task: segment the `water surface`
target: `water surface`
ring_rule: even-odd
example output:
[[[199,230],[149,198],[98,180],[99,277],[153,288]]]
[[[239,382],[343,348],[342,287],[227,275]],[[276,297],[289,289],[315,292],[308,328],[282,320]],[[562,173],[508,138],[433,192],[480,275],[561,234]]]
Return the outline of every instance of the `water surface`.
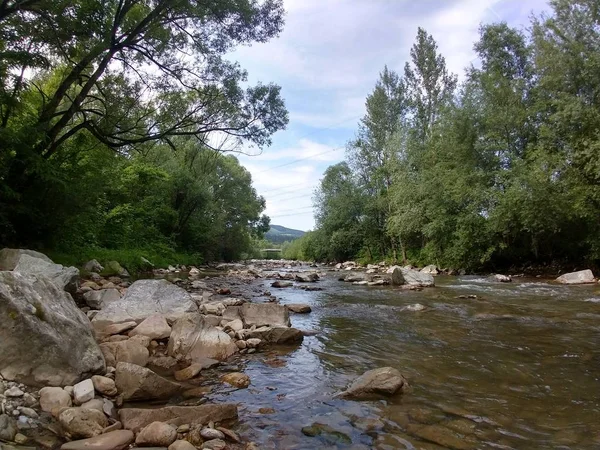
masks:
[[[600,449],[600,286],[562,286],[537,279],[522,279],[509,284],[496,283],[480,277],[436,277],[437,287],[420,291],[405,291],[393,288],[355,286],[337,281],[337,274],[331,273],[319,284],[325,291],[307,292],[296,289],[270,289],[283,303],[308,303],[314,311],[307,315],[292,315],[293,327],[319,331],[316,336],[306,337],[302,345],[253,355],[243,368],[253,382],[248,390],[219,389],[211,395],[213,401],[240,401],[240,422],[236,430],[258,443],[262,449],[368,448],[385,449]],[[381,401],[359,402],[334,399],[334,395],[365,371],[382,366],[391,366],[399,369],[409,381],[412,390],[402,396]],[[304,436],[301,429],[314,423],[328,425],[330,431],[315,437]],[[414,312],[402,309],[416,302],[426,306],[426,311]],[[260,281],[267,289],[269,281]]]

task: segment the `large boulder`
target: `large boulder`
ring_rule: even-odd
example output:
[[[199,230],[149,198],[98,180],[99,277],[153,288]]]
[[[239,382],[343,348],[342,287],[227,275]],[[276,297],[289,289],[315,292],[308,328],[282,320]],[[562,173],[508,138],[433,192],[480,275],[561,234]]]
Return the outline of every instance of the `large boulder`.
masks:
[[[564,284],[586,284],[595,282],[594,276],[591,270],[587,269],[588,270],[584,270],[571,273],[567,273],[562,275],[555,280],[558,282]]]
[[[391,279],[392,285],[405,285],[423,287],[431,287],[435,286],[434,276],[429,273],[420,272],[416,270],[405,268],[397,266],[393,266],[386,272],[391,275]]]
[[[291,323],[288,310],[285,306],[271,303],[246,303],[241,306],[231,306],[226,308],[226,312],[223,315],[224,319],[231,320],[240,317],[247,327],[256,326],[281,326],[288,327]]]
[[[129,332],[129,336],[134,336],[138,335],[147,336],[151,339],[165,339],[169,337],[171,333],[171,328],[162,314],[156,314],[147,318],[131,331]]]
[[[170,398],[176,394],[181,390],[181,386],[158,375],[149,369],[134,364],[121,362],[116,365],[115,383],[118,391],[125,401],[150,400],[165,400]]]
[[[72,293],[76,292],[78,288],[79,278],[79,270],[74,267],[65,267],[59,264],[56,264],[46,258],[40,258],[26,254],[22,254],[19,258],[18,262],[13,271],[23,274],[27,274],[42,275],[48,278],[60,288]]]
[[[105,358],[107,366],[115,367],[118,362],[125,362],[135,364],[141,366],[146,366],[149,359],[149,350],[136,339],[128,339],[128,340],[113,342],[107,342],[100,344],[100,348]]]
[[[20,260],[21,256],[26,255],[40,259],[41,259],[49,263],[54,263],[51,259],[42,253],[36,251],[25,249],[17,249],[5,248],[0,251],[0,271],[13,271],[18,264]]]
[[[75,407],[73,408],[67,408],[60,412],[58,419],[63,428],[70,437],[75,439],[80,438],[89,438],[100,435],[104,428],[108,426],[108,420],[103,412],[93,409]]]
[[[94,290],[86,292],[83,295],[85,301],[88,306],[93,309],[103,309],[109,304],[120,299],[120,293],[118,289],[114,288],[110,288],[108,289]]]
[[[201,361],[206,358],[210,358],[220,360],[224,360],[228,358],[238,351],[238,348],[229,335],[208,324],[203,317],[198,314],[187,314],[176,321],[173,326],[168,345],[168,355],[180,360],[191,362]]]
[[[119,416],[124,428],[132,431],[136,433],[151,423],[157,421],[163,422],[178,426],[185,424],[206,424],[210,421],[216,422],[237,419],[237,406],[234,404],[206,404],[197,406],[170,406],[159,408],[145,409],[147,408],[124,408],[119,411]]]
[[[0,272],[0,340],[1,344],[0,359],[0,373],[5,379],[18,381],[26,384],[59,386],[72,385],[80,380],[105,371],[105,362],[101,351],[93,336],[89,321],[84,313],[78,309],[70,295],[57,287],[54,283],[44,276],[22,274],[15,272]]]
[[[71,395],[61,388],[59,387],[44,387],[39,391],[40,397],[39,401],[41,410],[55,415],[56,412],[63,408],[72,406],[72,400]]]
[[[107,323],[118,323],[132,321],[141,322],[150,316],[157,314],[163,315],[168,321],[173,322],[186,313],[199,311],[190,294],[183,289],[165,280],[138,280],[131,285],[124,296],[119,300],[111,303],[94,317],[93,324],[100,326]]]
[[[381,368],[375,369],[366,372],[353,382],[347,389],[338,395],[339,397],[353,399],[367,399],[382,395],[389,396],[402,392],[408,385],[404,377],[397,369],[390,367],[385,367]]]

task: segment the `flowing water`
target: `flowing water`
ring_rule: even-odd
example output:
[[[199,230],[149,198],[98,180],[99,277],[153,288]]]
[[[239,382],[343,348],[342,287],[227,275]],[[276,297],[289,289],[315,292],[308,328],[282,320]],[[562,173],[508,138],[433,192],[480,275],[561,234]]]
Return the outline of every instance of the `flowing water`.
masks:
[[[252,380],[251,388],[239,390],[220,389],[211,394],[211,401],[240,402],[240,420],[237,431],[259,443],[262,449],[316,449],[320,448],[389,449],[600,449],[600,286],[562,286],[532,278],[503,284],[476,277],[436,277],[437,287],[419,291],[357,286],[339,282],[334,272],[319,283],[324,291],[308,292],[295,289],[272,290],[284,303],[308,303],[314,311],[307,315],[292,315],[293,327],[319,332],[314,336],[306,337],[302,345],[254,355],[245,363],[244,370]],[[387,400],[360,402],[335,399],[334,395],[365,371],[382,366],[397,367],[409,381],[412,389],[404,395]],[[314,437],[303,435],[302,428],[317,422],[324,432]],[[402,309],[416,302],[426,306],[426,310],[418,312]],[[478,298],[458,298],[471,295]]]

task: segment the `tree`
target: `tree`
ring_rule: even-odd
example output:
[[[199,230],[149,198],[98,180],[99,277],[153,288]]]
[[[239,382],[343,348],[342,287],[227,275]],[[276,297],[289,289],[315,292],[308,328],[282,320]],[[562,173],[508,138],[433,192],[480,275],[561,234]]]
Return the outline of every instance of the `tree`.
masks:
[[[348,144],[347,153],[352,169],[357,176],[361,186],[369,197],[371,201],[365,202],[364,221],[369,223],[369,237],[366,246],[371,256],[377,248],[377,254],[384,257],[390,248],[395,252],[397,244],[386,233],[386,223],[388,219],[390,208],[388,197],[388,193],[392,180],[392,165],[397,153],[402,151],[392,144],[391,140],[405,124],[407,107],[404,84],[398,74],[385,67],[378,80],[374,90],[366,99],[366,113],[359,126],[357,137]]]
[[[343,162],[329,167],[326,171],[318,189],[315,194],[314,200],[316,211],[315,217],[317,226],[323,234],[316,236],[321,242],[325,258],[315,258],[340,261],[351,258],[361,250],[366,230],[363,222],[364,214],[364,198],[355,181],[354,176],[347,163]],[[319,255],[314,252],[308,252],[307,256],[314,258]]]
[[[415,43],[410,50],[411,63],[406,63],[404,70],[404,77],[406,85],[407,95],[412,111],[413,128],[416,132],[420,142],[424,143],[429,136],[443,108],[451,102],[457,83],[457,79],[455,75],[449,73],[446,67],[445,59],[437,50],[437,45],[433,37],[419,26]]]
[[[0,159],[0,221],[3,243],[18,245],[26,244],[30,235],[40,235],[41,231],[28,232],[40,219],[38,195],[49,183],[66,182],[60,166],[63,152],[77,152],[69,142],[81,135],[91,137],[97,147],[107,147],[129,157],[158,143],[175,148],[177,137],[193,137],[202,148],[232,150],[244,142],[262,147],[270,144],[271,135],[286,125],[288,118],[278,85],[267,84],[245,87],[246,73],[238,64],[227,61],[223,56],[237,45],[265,41],[277,35],[283,26],[283,9],[281,0],[140,1],[132,0],[25,1],[3,1],[0,10],[0,130],[0,146],[4,150]],[[33,69],[33,76],[24,76]]]

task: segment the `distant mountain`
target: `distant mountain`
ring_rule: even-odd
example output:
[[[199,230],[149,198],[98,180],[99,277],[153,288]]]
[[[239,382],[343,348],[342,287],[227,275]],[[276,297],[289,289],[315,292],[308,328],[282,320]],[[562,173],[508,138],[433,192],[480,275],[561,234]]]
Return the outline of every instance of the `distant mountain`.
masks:
[[[279,225],[271,225],[269,231],[265,234],[265,238],[269,241],[275,243],[282,243],[286,241],[292,241],[301,237],[306,233],[304,231],[287,228]]]

